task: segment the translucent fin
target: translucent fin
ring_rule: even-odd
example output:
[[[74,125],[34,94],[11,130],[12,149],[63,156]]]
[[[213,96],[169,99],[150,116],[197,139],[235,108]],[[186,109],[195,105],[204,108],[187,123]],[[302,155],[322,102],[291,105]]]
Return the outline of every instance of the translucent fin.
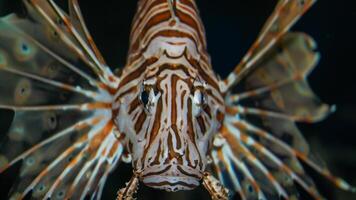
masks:
[[[42,127],[37,129],[37,128],[29,126],[22,132],[23,138],[17,127],[13,126],[10,130],[6,144],[1,149],[1,156],[9,162],[1,168],[4,170],[13,165],[16,161],[23,160],[18,180],[13,186],[10,193],[10,198],[21,199],[31,191],[34,198],[48,198],[52,197],[61,198],[65,197],[76,199],[83,199],[87,195],[92,195],[97,190],[102,190],[103,185],[108,174],[116,165],[121,155],[123,148],[119,140],[116,139],[113,133],[113,124],[105,116],[107,112],[99,112],[81,121],[79,117],[68,121],[69,126],[61,130],[60,128],[49,131],[41,131]],[[30,138],[30,133],[40,133],[44,133]],[[11,151],[15,146],[21,148],[16,151]],[[79,120],[79,121],[73,124],[73,120]],[[19,119],[22,123],[25,119]],[[13,145],[10,149],[9,145]]]
[[[89,31],[86,26],[82,13],[79,6],[78,0],[69,0],[69,12],[72,24],[76,29],[81,34],[83,38],[85,38],[87,43],[90,44],[91,47],[97,58],[99,59],[100,63],[105,64],[105,61],[103,57],[98,49],[96,45],[93,41],[93,39]]]
[[[333,176],[322,161],[311,154],[308,144],[296,126],[294,122],[313,122],[321,120],[334,110],[321,102],[311,90],[306,80],[308,75],[317,63],[319,56],[315,51],[315,43],[309,36],[299,33],[287,33],[265,54],[245,78],[241,80],[240,86],[243,91],[239,94],[234,94],[226,96],[227,104],[226,113],[223,127],[216,138],[214,151],[218,155],[215,169],[225,181],[224,176],[229,175],[230,181],[242,183],[239,170],[229,170],[234,160],[239,160],[246,165],[255,182],[268,199],[278,199],[282,197],[289,199],[298,198],[298,192],[294,184],[297,183],[315,199],[324,199],[317,189],[313,181],[305,172],[300,161],[304,162],[319,173],[328,179],[338,187],[345,190],[354,191],[355,189],[340,178]],[[245,192],[236,186],[235,191],[246,196]]]
[[[46,46],[51,47],[47,44],[54,44],[59,43],[67,49],[67,54],[74,56],[86,65],[85,69],[88,73],[96,76],[100,81],[113,88],[116,88],[118,84],[118,80],[106,65],[102,57],[98,52],[96,48],[94,51],[91,47],[95,47],[92,40],[89,42],[81,27],[77,27],[72,24],[78,24],[77,20],[72,22],[69,16],[51,0],[50,1],[44,0],[25,0],[24,2],[26,6],[28,15],[28,19],[22,28],[26,33],[26,30],[33,30],[31,24],[36,24],[42,29],[37,29],[41,37],[37,40],[42,41]],[[37,32],[31,36],[36,38]]]
[[[267,199],[279,199],[282,197],[285,199],[296,199],[298,196],[298,192],[295,186],[295,182],[301,185],[310,195],[316,199],[324,199],[318,192],[312,180],[305,173],[299,162],[296,158],[285,153],[281,154],[274,152],[267,147],[258,142],[251,136],[249,136],[250,133],[240,127],[226,123],[223,128],[220,137],[224,139],[214,151],[221,151],[219,160],[228,160],[239,158],[247,166],[254,178],[257,185],[261,188]],[[236,171],[229,172],[234,176],[239,177],[240,173]],[[229,148],[233,150],[235,158],[232,157],[230,152],[224,149],[229,149]],[[226,174],[227,170],[219,170],[218,173]]]
[[[70,128],[73,124],[73,120],[78,122],[86,119],[90,118],[92,111],[86,111],[80,112],[80,110],[49,110],[31,111],[17,111],[14,118],[8,133],[6,139],[2,141],[1,150],[2,156],[6,157],[6,160],[14,162],[25,157],[19,155],[32,147],[39,148],[34,146],[50,138],[55,137],[54,139],[58,139],[57,137],[61,135],[61,133],[70,135],[75,131],[75,127]],[[1,166],[1,170],[4,167],[8,167],[13,164],[8,163],[11,165],[5,166]]]
[[[25,2],[28,14],[26,18],[21,18],[13,14],[0,19],[0,109],[9,109],[15,111],[14,119],[7,134],[3,134],[0,143],[0,174],[17,163],[22,162],[18,177],[9,194],[9,199],[22,199],[31,192],[34,199],[84,199],[87,195],[93,197],[100,198],[105,181],[109,173],[116,167],[123,150],[122,141],[118,140],[113,120],[112,112],[113,90],[117,85],[118,77],[112,77],[111,72],[98,52],[94,53],[94,44],[89,44],[88,34],[84,32],[84,22],[77,19],[75,27],[65,13],[52,2],[44,0],[30,1]]]
[[[228,91],[235,85],[248,75],[248,72],[256,67],[256,63],[260,62],[260,60],[275,44],[279,42],[280,38],[286,33],[287,33],[292,26],[317,0],[279,0],[278,3],[270,17],[265,24],[259,36],[240,63],[234,70],[227,78],[224,83],[225,87],[223,89],[224,93]]]
[[[223,144],[211,152],[211,156],[213,160],[214,166],[220,180],[221,180],[225,187],[227,187],[233,192],[239,192],[240,196],[243,200],[256,199],[262,200],[266,200],[266,197],[264,193],[261,189],[261,186],[257,183],[256,179],[253,175],[250,168],[246,164],[244,161],[245,157],[240,151],[242,147],[235,143],[236,144],[233,148],[232,146]]]
[[[329,107],[321,102],[311,90],[306,80],[307,76],[315,66],[319,58],[319,54],[315,52],[315,42],[308,36],[301,33],[290,33],[285,35],[275,47],[267,54],[250,74],[244,79],[242,83],[245,92],[229,97],[233,104],[242,104],[255,106],[253,108],[244,106],[239,107],[236,112],[253,115],[259,115],[278,119],[289,119],[293,121],[314,122],[322,119],[332,111]],[[258,103],[250,103],[247,101],[258,102]]]

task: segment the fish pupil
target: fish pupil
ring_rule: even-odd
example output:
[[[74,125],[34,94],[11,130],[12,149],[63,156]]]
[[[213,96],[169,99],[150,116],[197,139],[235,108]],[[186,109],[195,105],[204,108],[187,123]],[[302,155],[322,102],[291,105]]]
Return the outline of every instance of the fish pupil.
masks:
[[[22,44],[22,47],[21,47],[23,51],[23,52],[27,52],[29,49],[27,45],[26,44]]]
[[[147,105],[149,102],[149,95],[147,91],[142,91],[140,98],[141,102],[145,105],[143,106],[147,106]]]

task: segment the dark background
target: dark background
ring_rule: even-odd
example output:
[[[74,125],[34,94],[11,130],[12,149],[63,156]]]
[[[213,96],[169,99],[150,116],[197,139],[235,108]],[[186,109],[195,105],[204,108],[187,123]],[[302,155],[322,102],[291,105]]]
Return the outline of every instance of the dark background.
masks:
[[[307,32],[317,41],[322,57],[320,64],[314,71],[309,78],[312,87],[324,102],[337,105],[338,111],[322,122],[315,124],[301,124],[300,127],[311,145],[313,151],[318,153],[327,163],[332,172],[343,177],[351,183],[356,186],[356,86],[355,74],[356,18],[356,7],[353,0],[324,0],[318,2],[298,23],[292,30]],[[203,21],[206,27],[208,42],[208,48],[212,58],[213,66],[217,73],[224,77],[234,68],[256,37],[261,27],[275,6],[276,0],[197,0]],[[99,48],[112,68],[124,67],[128,46],[128,37],[131,23],[136,7],[136,0],[81,1],[81,7],[89,27]],[[191,192],[167,193],[147,188],[141,184],[138,199],[151,199],[155,198],[164,199],[208,199],[206,192],[201,188]],[[130,178],[131,170],[129,165],[121,164],[109,179],[102,199],[114,199],[116,191]],[[338,190],[326,180],[310,171],[321,191],[328,199],[347,200],[356,199],[356,195]],[[15,11],[22,11],[20,0],[0,0],[0,14],[3,15]],[[5,198],[11,181],[15,176],[8,173],[0,176],[0,199]],[[0,134],[4,134],[11,121],[11,115],[0,110]]]

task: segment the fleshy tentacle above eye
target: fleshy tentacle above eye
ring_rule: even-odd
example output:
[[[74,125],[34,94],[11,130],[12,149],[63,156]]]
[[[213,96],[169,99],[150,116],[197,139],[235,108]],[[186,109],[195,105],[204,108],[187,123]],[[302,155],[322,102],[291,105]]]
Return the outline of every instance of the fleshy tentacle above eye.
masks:
[[[10,197],[21,199],[31,192],[34,198],[45,198],[52,197],[76,199],[83,199],[88,195],[99,199],[108,174],[118,165],[123,149],[121,138],[117,138],[116,130],[112,118],[112,90],[118,86],[118,78],[114,77],[93,42],[86,28],[76,1],[70,1],[70,17],[51,1],[39,0],[35,1],[25,0],[25,4],[28,12],[27,18],[20,18],[13,14],[0,19],[0,108],[15,111],[15,116],[8,132],[1,141],[0,150],[0,173],[5,171],[16,163],[22,161],[19,178],[10,191]]]
[[[298,199],[298,192],[296,188],[297,183],[315,199],[324,199],[317,189],[313,181],[305,172],[300,162],[302,161],[324,176],[341,189],[355,191],[355,189],[343,180],[332,175],[325,165],[311,154],[307,143],[295,124],[297,122],[314,122],[322,120],[330,113],[334,111],[334,107],[330,107],[322,103],[311,90],[306,79],[318,61],[320,55],[315,52],[315,42],[308,36],[302,33],[289,33],[289,29],[306,10],[312,5],[315,1],[300,1],[280,0],[274,12],[264,27],[259,37],[242,61],[223,83],[221,88],[226,94],[227,111],[222,129],[216,136],[214,140],[214,148],[211,153],[214,168],[221,181],[230,189],[239,193],[242,199],[278,199],[282,197],[289,199]],[[236,84],[245,91],[236,94],[228,94]]]

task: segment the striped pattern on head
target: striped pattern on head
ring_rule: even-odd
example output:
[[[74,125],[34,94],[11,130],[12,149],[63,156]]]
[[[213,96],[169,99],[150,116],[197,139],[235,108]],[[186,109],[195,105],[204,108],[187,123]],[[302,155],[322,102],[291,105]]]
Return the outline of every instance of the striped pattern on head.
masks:
[[[212,137],[219,127],[223,118],[224,101],[220,91],[218,81],[210,65],[210,59],[206,51],[205,33],[198,12],[195,2],[191,0],[141,0],[132,28],[130,53],[127,65],[124,70],[118,92],[116,96],[117,119],[116,123],[121,132],[125,134],[128,140],[127,150],[132,154],[134,170],[140,172],[141,179],[146,185],[156,188],[172,191],[192,189],[199,185],[206,167],[206,156],[211,143]]]

